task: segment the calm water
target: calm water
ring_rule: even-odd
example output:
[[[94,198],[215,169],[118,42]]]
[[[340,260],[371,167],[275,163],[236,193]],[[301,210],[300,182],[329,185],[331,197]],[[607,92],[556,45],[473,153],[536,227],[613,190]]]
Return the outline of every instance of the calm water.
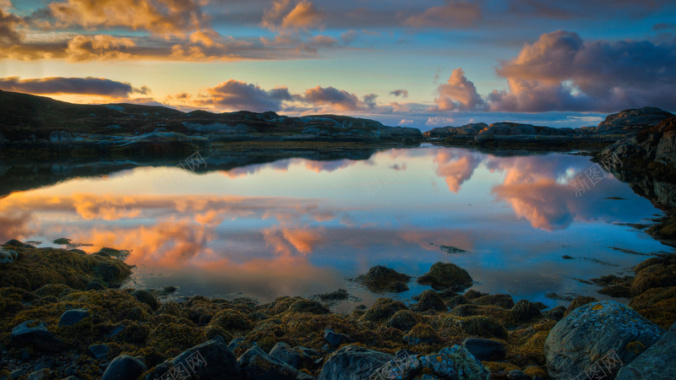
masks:
[[[624,271],[648,257],[628,254],[610,248],[615,247],[646,253],[671,250],[641,232],[618,223],[639,223],[660,213],[649,201],[634,194],[628,185],[607,174],[581,195],[569,186],[572,180],[594,165],[588,157],[560,154],[502,157],[463,149],[425,147],[382,151],[365,160],[316,161],[296,158],[198,174],[171,167],[143,167],[94,178],[73,178],[51,186],[14,193],[0,200],[0,238],[42,241],[43,248],[56,238],[68,237],[76,242],[92,244],[81,248],[93,253],[104,246],[133,250],[127,262],[137,265],[133,286],[152,288],[170,285],[179,286],[178,296],[198,294],[231,298],[242,294],[268,300],[284,294],[308,296],[344,287],[368,305],[377,297],[348,280],[380,263],[415,277],[425,273],[436,261],[453,262],[468,270],[480,291],[511,293],[516,300],[524,298],[553,305],[558,302],[545,297],[546,292],[587,294],[602,298],[595,287],[576,281]],[[395,296],[406,300],[425,289],[411,281],[411,291]],[[452,246],[469,252],[449,254],[440,246]],[[573,256],[573,260],[563,260],[562,255]]]

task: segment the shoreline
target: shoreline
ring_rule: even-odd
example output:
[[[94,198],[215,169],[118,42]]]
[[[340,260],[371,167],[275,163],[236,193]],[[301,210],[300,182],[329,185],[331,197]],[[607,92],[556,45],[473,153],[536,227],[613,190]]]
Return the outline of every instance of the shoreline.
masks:
[[[531,378],[548,378],[544,347],[545,339],[557,323],[575,309],[595,301],[588,297],[577,297],[569,306],[542,310],[543,305],[523,300],[515,303],[509,295],[479,293],[465,280],[457,281],[461,268],[451,268],[454,272],[434,271],[434,265],[424,281],[439,290],[425,290],[414,305],[408,305],[382,297],[370,308],[358,307],[348,314],[332,313],[325,303],[301,297],[281,297],[269,303],[261,303],[248,298],[228,300],[195,296],[183,300],[159,302],[160,291],[116,288],[131,274],[130,268],[116,257],[118,251],[110,249],[87,255],[77,250],[34,248],[17,241],[9,241],[2,250],[16,252],[17,256],[13,263],[0,264],[2,317],[0,321],[0,343],[4,352],[0,378],[22,368],[25,376],[49,362],[48,370],[63,378],[72,375],[82,378],[99,378],[115,357],[125,354],[142,359],[146,369],[140,378],[153,378],[160,364],[206,342],[222,341],[237,359],[244,357],[246,352],[260,350],[266,358],[288,346],[308,349],[297,364],[307,376],[319,376],[337,351],[360,347],[390,356],[404,349],[410,355],[430,355],[476,339],[483,345],[502,346],[495,358],[481,361],[494,379],[519,370]],[[629,307],[666,330],[676,321],[676,284],[668,271],[676,265],[676,254],[650,258],[635,267],[634,278],[607,276],[598,280],[608,292],[630,292]],[[374,267],[362,280],[367,287],[387,288],[406,279],[385,267]],[[44,322],[47,332],[23,342],[13,337],[16,327],[30,320]],[[84,310],[82,317],[71,326],[64,324],[64,316],[74,310]],[[98,358],[90,351],[106,346],[108,353]],[[327,296],[328,301],[348,295],[338,292]],[[41,339],[53,342],[46,350]],[[56,341],[60,342],[58,351],[51,352]],[[73,273],[73,266],[80,268],[81,272]],[[455,279],[452,283],[443,282],[450,278]]]

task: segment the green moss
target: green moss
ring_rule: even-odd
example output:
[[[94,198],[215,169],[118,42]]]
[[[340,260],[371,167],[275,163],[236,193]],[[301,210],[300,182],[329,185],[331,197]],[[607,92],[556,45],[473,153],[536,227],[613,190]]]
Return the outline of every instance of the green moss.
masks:
[[[650,289],[631,299],[629,306],[635,310],[644,317],[665,329],[669,329],[676,321],[676,285],[675,287],[659,288]]]
[[[231,309],[227,309],[220,312],[214,316],[209,325],[217,326],[229,332],[245,331],[253,328],[253,324],[250,320],[237,310]]]
[[[56,299],[58,299],[75,291],[74,289],[66,285],[62,284],[47,284],[36,290],[35,293],[37,295],[44,298],[49,297]]]
[[[488,317],[482,316],[473,316],[460,319],[460,326],[466,333],[472,336],[476,336],[486,338],[491,338],[506,339],[508,335],[507,331],[503,325]]]
[[[424,319],[415,313],[409,310],[399,310],[386,322],[386,326],[398,329],[402,331],[408,331]]]
[[[317,301],[309,300],[299,300],[290,305],[289,311],[294,312],[302,312],[316,314],[326,314],[330,313],[330,310]]]
[[[148,339],[148,346],[156,348],[161,352],[180,353],[201,343],[206,341],[206,334],[202,329],[188,325],[171,323],[163,323],[155,326],[151,329]]]
[[[544,353],[544,343],[549,333],[557,322],[550,320],[545,320],[534,325],[524,329],[516,330],[510,334],[510,338],[507,347],[507,360],[522,367],[532,364],[542,366],[546,364]]]
[[[162,303],[158,310],[157,309],[157,314],[166,314],[175,316],[181,318],[185,317],[185,313],[183,311],[181,307],[178,303],[173,301]]]
[[[577,308],[584,305],[594,302],[595,302],[599,301],[593,297],[579,296],[572,301],[566,310],[566,311],[563,316],[567,316],[571,312]]]

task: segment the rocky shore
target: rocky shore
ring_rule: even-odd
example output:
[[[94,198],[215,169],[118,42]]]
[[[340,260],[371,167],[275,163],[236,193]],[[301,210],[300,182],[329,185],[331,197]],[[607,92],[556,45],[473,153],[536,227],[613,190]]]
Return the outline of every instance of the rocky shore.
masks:
[[[306,299],[298,297],[281,297],[265,305],[247,297],[229,300],[198,296],[170,300],[168,290],[120,288],[133,269],[122,261],[126,252],[107,248],[90,255],[78,250],[39,248],[13,240],[0,247],[0,379],[225,379],[229,380],[300,379],[567,379],[602,370],[609,379],[659,378],[675,373],[676,315],[676,254],[650,258],[634,268],[634,275],[621,278],[610,276],[595,280],[603,294],[614,294],[631,299],[627,305],[580,296],[567,307],[546,308],[543,304],[514,299],[508,294],[485,294],[472,289],[471,273],[451,263],[435,263],[426,274],[416,279],[385,267],[376,267],[357,279],[370,289],[386,292],[397,291],[411,281],[432,286],[408,304],[383,297],[370,307],[359,306],[347,315],[331,312],[330,303],[348,296],[345,290]]]

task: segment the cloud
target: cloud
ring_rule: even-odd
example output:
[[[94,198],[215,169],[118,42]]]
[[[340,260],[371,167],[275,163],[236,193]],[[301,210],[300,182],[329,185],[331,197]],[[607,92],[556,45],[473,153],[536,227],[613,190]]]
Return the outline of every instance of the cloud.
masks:
[[[325,88],[318,86],[305,91],[304,101],[316,106],[328,106],[339,111],[352,111],[367,108],[367,106],[354,94],[331,87]]]
[[[414,27],[439,28],[462,28],[474,25],[482,16],[482,12],[481,5],[477,2],[461,0],[445,0],[446,4],[440,6],[432,7],[419,14],[411,16],[405,21],[406,25]]]
[[[124,59],[131,57],[131,54],[128,49],[136,46],[135,42],[128,38],[119,38],[108,35],[96,35],[92,36],[78,35],[68,42],[68,46],[66,50],[67,60],[76,62],[83,61],[97,60]]]
[[[476,110],[484,108],[486,104],[482,98],[477,92],[475,85],[465,77],[464,71],[460,68],[453,70],[453,71],[447,82],[440,85],[437,89],[439,96],[435,100],[438,110],[443,111],[458,110],[467,111]]]
[[[481,157],[474,153],[461,151],[453,152],[446,150],[439,150],[433,160],[437,167],[436,172],[438,176],[443,177],[450,191],[454,193],[458,193],[462,184],[471,178],[475,170],[481,163]]]
[[[281,0],[273,3],[272,7],[265,11],[261,24],[265,27],[272,30],[283,29],[306,29],[318,27],[327,14],[323,11],[317,8],[314,3],[306,0],[302,0],[294,3],[290,0]]]
[[[128,83],[119,82],[107,79],[90,77],[80,78],[51,77],[36,79],[21,79],[18,77],[10,77],[6,78],[0,78],[0,89],[7,91],[21,92],[35,94],[65,94],[96,95],[120,98],[126,98],[133,93],[145,94],[150,90],[144,87],[140,89],[132,87],[132,85]]]
[[[199,2],[195,0],[68,0],[63,2],[54,2],[47,6],[58,27],[81,26],[87,29],[110,28],[125,28],[133,30],[144,30],[152,34],[165,37],[174,36],[185,37],[187,32],[199,30],[206,24]]]
[[[256,85],[231,79],[215,87],[208,89],[208,98],[201,101],[204,103],[223,107],[233,110],[246,110],[255,112],[274,111],[278,111],[282,109],[282,102],[294,99],[286,87],[275,88],[267,91]]]
[[[438,87],[439,97],[435,100],[438,111],[471,110],[488,110],[498,112],[594,111],[599,112],[615,112],[622,109],[654,106],[669,109],[676,109],[676,99],[672,96],[676,83],[676,42],[656,44],[649,41],[624,40],[615,42],[601,41],[586,42],[576,33],[565,31],[557,31],[541,35],[535,43],[525,45],[515,59],[501,62],[496,73],[507,80],[508,90],[494,90],[484,99],[477,92],[473,83],[467,79],[461,69],[455,69],[447,82]]]
[[[404,98],[408,98],[408,94],[409,96],[408,90],[402,89],[396,89],[398,90],[391,91],[390,94],[396,97],[402,96]]]
[[[16,27],[23,24],[23,20],[20,18],[10,13],[5,12],[1,7],[0,10],[0,43],[5,44],[14,44],[19,43],[20,39],[20,34],[16,31]]]

